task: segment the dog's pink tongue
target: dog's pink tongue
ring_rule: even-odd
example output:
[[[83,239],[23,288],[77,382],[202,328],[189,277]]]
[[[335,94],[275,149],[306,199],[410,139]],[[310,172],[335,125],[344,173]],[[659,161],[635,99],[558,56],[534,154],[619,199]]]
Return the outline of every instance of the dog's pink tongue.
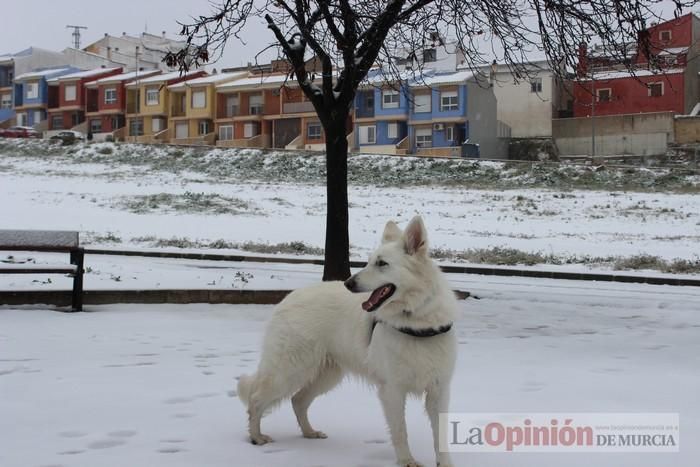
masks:
[[[386,287],[383,286],[373,291],[368,300],[362,303],[362,308],[366,311],[371,311],[377,304],[385,292]]]

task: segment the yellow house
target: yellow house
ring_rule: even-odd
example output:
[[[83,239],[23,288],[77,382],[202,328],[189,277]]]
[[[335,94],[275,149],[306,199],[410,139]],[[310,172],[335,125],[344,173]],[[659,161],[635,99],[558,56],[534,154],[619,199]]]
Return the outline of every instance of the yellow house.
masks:
[[[237,80],[248,76],[248,72],[233,72],[212,75],[180,82],[169,86],[170,102],[169,114],[170,142],[174,144],[214,144],[216,139],[214,121],[216,117],[217,103],[216,85]]]
[[[170,92],[168,87],[181,82],[198,78],[207,75],[203,70],[187,73],[175,72],[160,74],[142,79],[137,79],[126,85],[127,95],[127,111],[126,115],[127,141],[133,141],[143,143],[168,142],[170,138],[170,130],[167,125],[170,114]]]

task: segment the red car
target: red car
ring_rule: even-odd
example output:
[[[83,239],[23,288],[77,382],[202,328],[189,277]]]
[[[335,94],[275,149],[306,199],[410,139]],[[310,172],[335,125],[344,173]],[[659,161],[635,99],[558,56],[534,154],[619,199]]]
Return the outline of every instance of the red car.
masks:
[[[17,138],[39,138],[41,135],[34,128],[25,126],[13,126],[6,129],[0,129],[0,137]]]

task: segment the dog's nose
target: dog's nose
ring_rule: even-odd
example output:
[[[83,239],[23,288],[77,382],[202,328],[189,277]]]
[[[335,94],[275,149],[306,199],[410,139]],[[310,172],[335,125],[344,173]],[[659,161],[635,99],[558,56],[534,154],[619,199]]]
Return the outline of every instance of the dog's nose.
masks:
[[[344,284],[347,289],[352,292],[353,291],[354,291],[356,284],[354,277],[351,277],[345,281]]]

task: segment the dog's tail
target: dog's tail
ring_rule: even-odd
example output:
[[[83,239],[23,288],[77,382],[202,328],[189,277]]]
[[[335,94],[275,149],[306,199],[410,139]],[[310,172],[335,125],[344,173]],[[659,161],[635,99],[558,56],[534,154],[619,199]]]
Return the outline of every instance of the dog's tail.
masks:
[[[238,381],[237,390],[238,397],[247,407],[249,400],[251,391],[251,387],[256,375],[241,375]]]

